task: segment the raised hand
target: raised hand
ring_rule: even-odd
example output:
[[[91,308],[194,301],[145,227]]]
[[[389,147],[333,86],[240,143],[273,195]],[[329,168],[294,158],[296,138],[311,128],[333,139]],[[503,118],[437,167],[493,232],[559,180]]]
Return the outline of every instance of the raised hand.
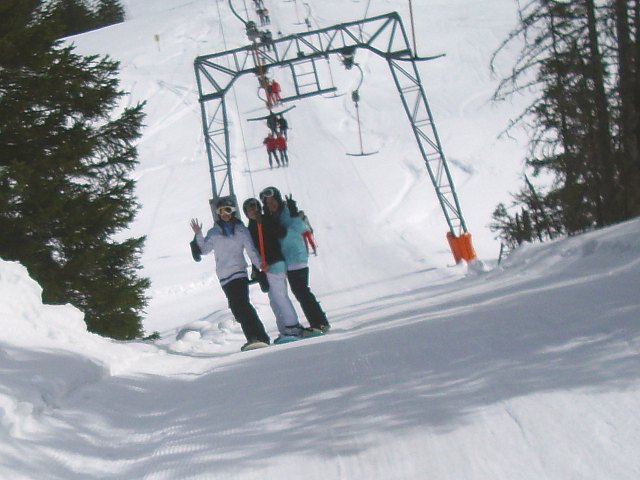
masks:
[[[194,233],[197,234],[202,233],[202,224],[200,223],[199,222],[197,218],[191,220],[190,225]]]
[[[296,201],[292,199],[292,194],[290,195],[285,195],[286,203],[291,217],[297,217],[298,215],[298,210]]]

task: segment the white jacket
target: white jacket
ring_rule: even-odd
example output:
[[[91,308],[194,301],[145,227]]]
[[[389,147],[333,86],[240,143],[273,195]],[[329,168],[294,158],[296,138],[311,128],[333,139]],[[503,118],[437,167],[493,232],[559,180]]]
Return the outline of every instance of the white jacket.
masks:
[[[222,286],[237,278],[247,277],[247,263],[244,254],[245,249],[253,265],[259,266],[261,262],[260,256],[254,245],[249,231],[240,221],[234,224],[234,231],[233,235],[225,236],[222,227],[217,223],[208,231],[205,238],[202,233],[196,234],[196,241],[203,255],[205,255],[213,251],[216,264],[216,274]]]

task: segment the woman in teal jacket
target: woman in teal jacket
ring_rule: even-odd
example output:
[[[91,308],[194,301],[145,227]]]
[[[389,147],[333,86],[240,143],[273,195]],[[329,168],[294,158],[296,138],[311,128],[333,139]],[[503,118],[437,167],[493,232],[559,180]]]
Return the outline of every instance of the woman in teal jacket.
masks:
[[[331,328],[325,314],[316,298],[309,288],[309,280],[308,255],[302,235],[306,228],[304,222],[299,218],[296,203],[291,197],[287,198],[287,203],[283,202],[280,191],[274,187],[267,187],[260,194],[260,198],[265,207],[265,215],[271,215],[286,229],[286,233],[280,239],[281,250],[287,266],[287,276],[291,290],[301,307],[311,327],[326,332]]]

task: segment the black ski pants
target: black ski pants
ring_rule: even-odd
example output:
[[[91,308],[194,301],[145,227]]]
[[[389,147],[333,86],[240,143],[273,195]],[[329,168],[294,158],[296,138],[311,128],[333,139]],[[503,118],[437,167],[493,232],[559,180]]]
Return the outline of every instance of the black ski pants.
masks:
[[[312,328],[318,328],[329,324],[325,314],[316,298],[309,288],[309,268],[307,267],[302,269],[289,271],[287,273],[289,284],[292,292],[299,303],[309,323]]]
[[[283,165],[288,165],[289,163],[288,155],[287,152],[287,148],[285,148],[280,150],[279,151],[280,155]]]
[[[272,157],[273,158],[275,158],[277,164],[279,167],[281,163],[276,150],[270,150],[272,151],[268,151],[268,158],[270,167],[274,166],[273,165]]]
[[[251,304],[249,298],[248,279],[245,277],[230,281],[222,287],[225,294],[228,300],[228,304],[235,318],[240,324],[247,341],[259,340],[269,344],[270,340],[259,317],[255,309]]]

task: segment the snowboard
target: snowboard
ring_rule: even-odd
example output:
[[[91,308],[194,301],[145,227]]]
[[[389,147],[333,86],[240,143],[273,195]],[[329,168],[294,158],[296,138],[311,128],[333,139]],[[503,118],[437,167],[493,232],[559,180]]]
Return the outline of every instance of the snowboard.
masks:
[[[267,343],[258,341],[257,342],[253,342],[246,345],[241,348],[241,351],[247,351],[264,348],[269,346]]]
[[[312,332],[308,332],[305,336],[279,335],[273,342],[274,345],[283,344],[315,337],[324,335],[324,333],[320,331],[316,331]]]

